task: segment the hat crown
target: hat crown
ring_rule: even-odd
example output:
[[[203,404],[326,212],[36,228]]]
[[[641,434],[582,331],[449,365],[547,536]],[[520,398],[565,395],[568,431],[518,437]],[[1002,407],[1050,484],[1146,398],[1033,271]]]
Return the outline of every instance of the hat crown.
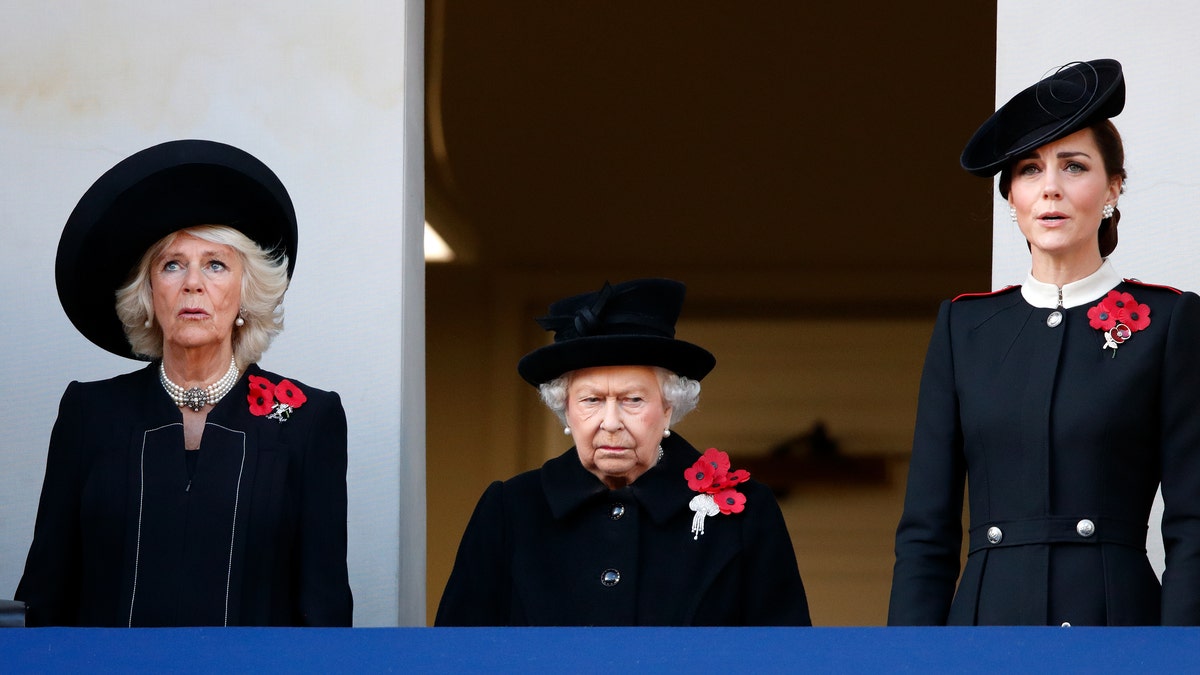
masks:
[[[549,305],[549,314],[536,320],[546,331],[554,331],[553,343],[536,349],[523,357],[518,364],[518,371],[527,382],[536,386],[577,369],[614,366],[657,366],[693,380],[700,380],[716,366],[713,355],[701,347],[675,338],[675,326],[682,309],[686,288],[683,283],[669,279],[653,278],[634,280],[613,285],[606,282],[599,291],[572,296]]]
[[[536,320],[546,330],[555,332],[554,341],[559,342],[594,336],[609,335],[647,335],[670,338],[675,336],[675,324],[681,311],[686,290],[682,283],[666,279],[646,279],[622,283],[614,286],[606,282],[599,291],[577,295],[554,303],[550,306],[548,315]]]

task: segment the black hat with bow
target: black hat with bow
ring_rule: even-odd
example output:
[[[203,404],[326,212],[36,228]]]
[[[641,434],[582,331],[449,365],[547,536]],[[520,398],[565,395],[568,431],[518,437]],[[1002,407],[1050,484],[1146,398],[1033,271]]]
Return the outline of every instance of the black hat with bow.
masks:
[[[715,357],[704,348],[675,338],[675,325],[682,308],[686,287],[680,282],[667,279],[639,279],[612,285],[606,282],[600,291],[573,296],[556,302],[550,306],[548,315],[536,320],[544,329],[555,332],[553,343],[535,350],[520,359],[518,370],[523,379],[536,387],[573,370],[604,366],[657,366],[694,380],[700,380],[715,367]]]

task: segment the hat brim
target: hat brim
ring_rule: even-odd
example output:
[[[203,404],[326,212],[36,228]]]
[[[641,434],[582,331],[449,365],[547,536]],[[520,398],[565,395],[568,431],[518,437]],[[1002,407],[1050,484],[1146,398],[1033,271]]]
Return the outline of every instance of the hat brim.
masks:
[[[602,335],[575,339],[544,346],[526,355],[518,364],[518,371],[523,379],[536,387],[569,372],[585,368],[608,366],[658,366],[698,382],[712,370],[716,362],[712,354],[699,346],[677,339],[654,336],[630,335]]]
[[[1050,115],[1038,100],[1039,89],[1052,78],[1047,78],[1017,94],[980,126],[965,147],[960,157],[960,165],[971,174],[982,177],[994,176],[1013,160],[1036,148],[1069,135],[1102,120],[1117,116],[1123,109],[1125,101],[1125,85],[1121,64],[1113,59],[1100,59],[1067,66],[1088,66],[1087,70],[1079,69],[1084,74],[1095,72],[1095,80],[1088,103],[1061,117]],[[1022,130],[1014,134],[1013,129]]]
[[[288,277],[293,273],[296,260],[297,230],[294,208],[283,184],[268,167],[248,153],[228,145],[204,140],[181,140],[156,145],[126,158],[100,177],[82,197],[66,222],[59,244],[56,262],[56,283],[61,305],[75,327],[90,341],[113,354],[135,359],[115,310],[115,293],[150,246],[174,231],[200,225],[224,225],[237,229],[268,251],[278,250],[288,255]]]

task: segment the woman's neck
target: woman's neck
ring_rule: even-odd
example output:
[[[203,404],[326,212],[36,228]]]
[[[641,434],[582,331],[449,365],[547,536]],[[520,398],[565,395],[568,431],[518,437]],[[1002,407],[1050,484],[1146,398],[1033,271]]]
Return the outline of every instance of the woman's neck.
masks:
[[[184,388],[208,386],[223,376],[229,369],[232,356],[232,345],[226,344],[213,347],[182,349],[174,349],[164,346],[163,366],[169,379]]]
[[[1067,257],[1050,255],[1045,253],[1039,254],[1035,248],[1032,258],[1031,275],[1039,281],[1060,287],[1085,278],[1096,272],[1103,263],[1098,250],[1094,250],[1087,254]]]

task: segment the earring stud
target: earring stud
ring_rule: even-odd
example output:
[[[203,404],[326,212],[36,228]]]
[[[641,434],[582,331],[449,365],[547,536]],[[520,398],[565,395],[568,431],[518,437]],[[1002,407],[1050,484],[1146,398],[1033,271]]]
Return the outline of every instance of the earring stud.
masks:
[[[1106,203],[1103,207],[1102,212],[1103,219],[1107,219],[1112,217],[1115,209],[1114,204]]]

